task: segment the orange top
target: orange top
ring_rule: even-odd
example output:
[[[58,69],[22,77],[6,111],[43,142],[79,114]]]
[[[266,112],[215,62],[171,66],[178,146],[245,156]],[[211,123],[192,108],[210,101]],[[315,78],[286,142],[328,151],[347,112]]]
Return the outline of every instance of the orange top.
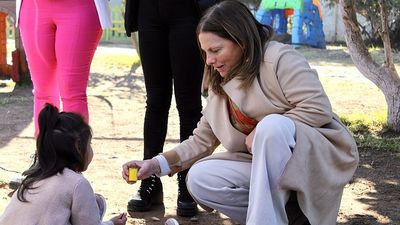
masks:
[[[240,110],[228,96],[228,108],[230,120],[233,126],[238,130],[243,133],[247,135],[251,133],[251,132],[255,127],[257,125],[258,121],[254,119],[249,117],[241,112]]]

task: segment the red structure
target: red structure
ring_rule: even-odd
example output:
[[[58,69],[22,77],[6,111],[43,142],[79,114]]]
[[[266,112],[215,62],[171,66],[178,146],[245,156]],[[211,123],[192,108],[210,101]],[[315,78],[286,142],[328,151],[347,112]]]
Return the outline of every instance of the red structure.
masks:
[[[14,82],[21,83],[28,80],[29,76],[28,68],[25,56],[25,54],[20,37],[18,28],[15,29],[15,51],[12,52],[12,63],[11,65],[7,63],[7,17],[11,17],[11,21],[15,21],[15,10],[16,6],[15,0],[0,0],[0,77],[11,77]]]

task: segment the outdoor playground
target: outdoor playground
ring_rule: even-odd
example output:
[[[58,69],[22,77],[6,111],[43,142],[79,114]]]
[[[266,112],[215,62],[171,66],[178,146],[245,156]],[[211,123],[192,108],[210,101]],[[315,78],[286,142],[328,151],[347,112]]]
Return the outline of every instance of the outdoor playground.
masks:
[[[106,218],[126,210],[127,199],[137,190],[138,185],[128,185],[121,178],[121,164],[130,159],[141,159],[143,146],[142,135],[145,95],[143,76],[136,52],[131,46],[123,46],[103,45],[98,48],[92,67],[88,93],[91,116],[91,124],[94,133],[93,146],[95,153],[94,161],[84,174],[92,184],[95,191],[104,195],[108,203]],[[365,144],[360,144],[360,165],[351,183],[346,186],[338,219],[338,224],[347,225],[396,225],[400,224],[400,173],[400,151],[380,147],[370,148]],[[332,102],[334,110],[342,117],[373,118],[377,124],[385,111],[385,102],[383,96],[375,86],[361,75],[353,65],[345,47],[337,46],[328,46],[326,50],[305,47],[299,49],[309,60],[312,67],[317,69],[324,87]],[[30,85],[17,86],[10,80],[0,80],[0,87],[0,197],[0,213],[9,201],[12,191],[7,184],[10,178],[28,167],[35,148],[33,134],[32,111],[32,94]],[[218,213],[208,213],[201,210],[196,222],[177,217],[175,213],[177,189],[176,177],[162,177],[164,185],[165,205],[154,212],[138,214],[128,218],[128,224],[160,225],[165,218],[174,217],[182,224],[233,225],[229,219]],[[172,104],[167,141],[164,149],[169,149],[178,143],[179,130],[177,111]],[[400,55],[396,54],[396,61],[397,69],[400,65]],[[379,57],[383,52],[377,48],[375,56]],[[155,216],[162,221],[154,221]]]

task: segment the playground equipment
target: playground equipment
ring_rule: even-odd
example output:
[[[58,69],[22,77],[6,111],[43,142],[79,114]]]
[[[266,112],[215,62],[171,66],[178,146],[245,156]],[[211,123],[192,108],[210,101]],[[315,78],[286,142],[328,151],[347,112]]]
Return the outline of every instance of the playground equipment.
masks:
[[[24,81],[29,80],[29,75],[28,68],[25,55],[19,33],[19,29],[15,29],[14,37],[15,39],[15,50],[11,53],[12,59],[12,63],[10,66],[7,62],[7,16],[11,17],[12,20],[15,21],[15,0],[2,0],[0,3],[0,77],[11,77],[14,82],[20,83]]]
[[[278,35],[287,33],[288,17],[293,14],[292,25],[291,31],[292,35],[291,41],[292,45],[307,45],[318,48],[326,48],[325,36],[323,30],[322,13],[321,6],[318,0],[262,0],[261,4],[256,13],[256,18],[260,23],[272,26]]]

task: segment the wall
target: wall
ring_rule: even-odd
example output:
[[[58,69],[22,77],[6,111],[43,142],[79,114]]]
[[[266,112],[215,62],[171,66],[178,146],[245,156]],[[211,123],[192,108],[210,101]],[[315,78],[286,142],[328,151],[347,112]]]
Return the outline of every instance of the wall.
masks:
[[[331,6],[325,1],[320,1],[322,9],[323,17],[323,28],[325,36],[325,40],[328,42],[344,42],[345,40],[344,36],[345,32],[345,30],[343,22],[341,17],[340,10],[337,4]]]
[[[325,40],[328,42],[345,42],[345,29],[340,10],[338,4],[336,4],[332,6],[330,6],[328,2],[323,0],[319,0],[322,7],[323,15],[323,28],[325,36]],[[358,22],[364,26],[368,23],[366,19],[362,16],[358,14],[357,17]],[[367,30],[370,29],[367,24]]]

